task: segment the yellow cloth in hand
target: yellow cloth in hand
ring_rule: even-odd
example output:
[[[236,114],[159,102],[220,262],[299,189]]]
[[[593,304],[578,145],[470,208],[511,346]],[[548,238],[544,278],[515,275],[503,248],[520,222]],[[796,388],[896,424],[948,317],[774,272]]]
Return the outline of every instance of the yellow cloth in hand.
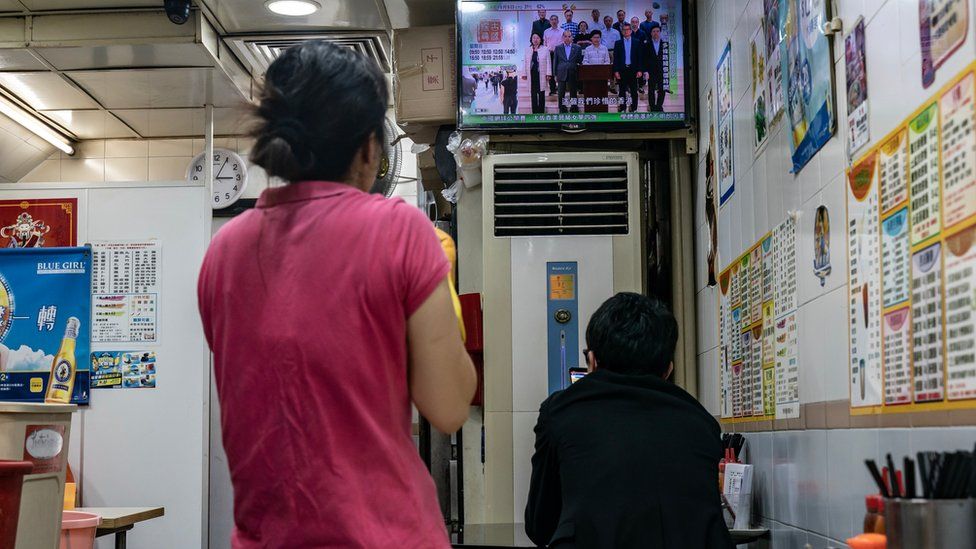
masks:
[[[456,249],[455,244],[450,235],[435,226],[435,231],[440,241],[443,250],[451,266],[451,270],[448,276],[448,280],[451,296],[461,333],[462,341],[466,341],[466,333],[462,313],[461,305],[455,287],[454,277],[456,262]]]

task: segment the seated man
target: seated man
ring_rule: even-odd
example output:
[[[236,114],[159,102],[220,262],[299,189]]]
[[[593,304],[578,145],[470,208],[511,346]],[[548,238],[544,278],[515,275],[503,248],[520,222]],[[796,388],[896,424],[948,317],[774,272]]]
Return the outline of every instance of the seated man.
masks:
[[[733,545],[723,519],[718,484],[718,464],[722,454],[719,426],[713,417],[687,392],[667,381],[673,369],[673,357],[678,335],[676,320],[661,302],[635,293],[621,293],[606,301],[593,315],[587,328],[585,357],[590,374],[563,391],[556,392],[542,404],[536,428],[536,443],[528,501],[525,513],[526,532],[537,545],[564,548],[732,549]]]

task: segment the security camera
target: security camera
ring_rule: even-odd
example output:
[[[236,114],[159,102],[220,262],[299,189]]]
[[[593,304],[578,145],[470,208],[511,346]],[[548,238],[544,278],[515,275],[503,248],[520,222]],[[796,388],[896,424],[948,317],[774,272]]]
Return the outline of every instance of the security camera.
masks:
[[[175,24],[180,25],[185,24],[189,19],[191,7],[191,0],[164,0],[164,9],[170,21]]]

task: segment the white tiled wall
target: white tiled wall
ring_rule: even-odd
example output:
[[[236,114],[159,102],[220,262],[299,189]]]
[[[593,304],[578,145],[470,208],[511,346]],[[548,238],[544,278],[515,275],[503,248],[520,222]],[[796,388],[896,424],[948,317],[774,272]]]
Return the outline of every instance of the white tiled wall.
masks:
[[[845,178],[848,156],[843,138],[847,129],[843,38],[834,38],[836,105],[841,106],[835,135],[798,175],[790,174],[790,148],[783,120],[772,128],[764,150],[757,154],[752,141],[749,41],[758,26],[764,0],[697,0],[700,102],[715,81],[715,65],[728,40],[732,41],[736,193],[720,211],[718,225],[719,271],[794,211],[799,212],[797,265],[800,312],[800,395],[802,404],[848,399],[846,309]],[[761,515],[772,531],[769,546],[778,549],[844,547],[843,540],[859,532],[864,512],[864,495],[874,491],[863,462],[867,458],[879,459],[889,452],[901,456],[921,450],[972,448],[976,438],[976,427],[948,428],[807,430],[748,433],[750,459],[756,466],[756,490],[762,495]],[[907,117],[931,94],[976,58],[976,26],[970,24],[968,42],[938,70],[936,83],[927,90],[921,88],[917,0],[831,0],[833,10],[848,31],[862,14],[866,23],[866,49],[872,145]],[[696,242],[699,331],[697,335],[700,400],[713,414],[717,414],[719,389],[716,290],[705,287],[708,229],[704,214],[704,156],[700,154],[696,190]],[[814,215],[819,205],[826,205],[830,214],[832,271],[823,286],[812,271]],[[701,151],[706,150],[707,126],[703,126]]]
[[[182,180],[193,157],[203,152],[205,144],[204,139],[153,139],[149,140],[94,140],[78,142],[74,156],[68,156],[60,152],[56,152],[23,177],[21,182],[102,182],[161,181]],[[243,198],[257,198],[268,185],[268,179],[264,171],[256,165],[248,165],[249,182]],[[250,139],[240,138],[216,138],[213,147],[232,150],[246,159],[252,143]],[[411,141],[406,138],[401,141],[403,161],[401,173],[402,178],[417,178],[417,156],[410,153]],[[395,194],[412,204],[417,204],[417,184],[407,181],[398,186]]]

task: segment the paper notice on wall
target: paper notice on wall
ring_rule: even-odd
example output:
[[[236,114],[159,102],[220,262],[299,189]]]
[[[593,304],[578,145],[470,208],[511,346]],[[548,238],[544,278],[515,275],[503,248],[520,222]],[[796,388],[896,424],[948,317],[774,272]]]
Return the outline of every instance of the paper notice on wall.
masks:
[[[776,419],[799,418],[799,396],[798,387],[799,377],[797,345],[797,332],[796,313],[792,312],[776,321],[775,331],[776,336],[776,359],[775,363],[776,395]]]
[[[939,233],[940,229],[940,211],[939,131],[938,126],[939,110],[938,103],[934,103],[909,122],[910,179],[911,237],[912,246],[918,244]]]
[[[796,257],[796,223],[791,217],[775,228],[773,237],[774,295],[775,317],[779,318],[797,308],[797,282]]]
[[[766,58],[764,28],[761,23],[759,27],[755,32],[750,43],[750,51],[752,75],[752,92],[754,139],[754,146],[757,156],[763,150],[768,134],[771,116],[768,110],[768,101],[766,95]]]
[[[908,208],[903,208],[893,213],[882,221],[882,271],[883,305],[886,309],[908,300],[910,292],[910,256],[908,226]]]
[[[877,152],[867,155],[849,170],[847,190],[848,230],[849,327],[850,361],[850,391],[852,407],[880,405],[882,401],[881,334],[881,294],[880,287],[881,269],[879,233],[879,193]]]
[[[916,253],[912,259],[912,308],[913,354],[915,389],[915,402],[939,401],[944,399],[943,341],[942,290],[942,262],[941,243],[936,243]]]
[[[742,361],[742,342],[740,337],[741,313],[741,308],[735,306],[732,310],[732,326],[731,343],[732,347],[731,356],[731,360],[733,365]]]
[[[945,93],[940,100],[942,143],[943,213],[944,225],[947,229],[968,218],[976,213],[976,126],[976,108],[974,108],[974,84],[976,77],[970,73]]]
[[[160,289],[161,244],[157,240],[124,242],[97,242],[92,245],[93,264],[92,283],[92,314],[93,320],[92,343],[158,343],[158,309]]]
[[[752,312],[752,299],[754,294],[751,286],[752,282],[751,277],[750,256],[748,254],[741,256],[739,274],[740,280],[740,292],[742,313],[740,320],[740,330],[747,330],[751,324]]]
[[[91,353],[92,389],[118,388],[155,388],[157,369],[156,352],[146,350],[144,351],[101,351]]]
[[[897,135],[882,145],[879,152],[881,191],[881,212],[887,212],[900,205],[908,199],[908,167],[907,132],[899,132]]]
[[[971,227],[945,240],[945,303],[948,394],[949,400],[976,399],[976,227]]]
[[[851,154],[858,150],[870,140],[868,117],[868,98],[865,53],[865,25],[863,17],[860,17],[850,33],[845,38],[845,60],[846,64],[848,135],[848,149]]]
[[[885,314],[883,328],[885,376],[885,405],[909,404],[912,400],[912,384],[910,348],[911,350],[910,313],[909,306]]]
[[[772,248],[773,239],[772,236],[768,236],[762,240],[761,248],[762,250],[762,260],[763,264],[762,271],[762,298],[764,306],[768,302],[773,301],[774,267],[774,256]]]

